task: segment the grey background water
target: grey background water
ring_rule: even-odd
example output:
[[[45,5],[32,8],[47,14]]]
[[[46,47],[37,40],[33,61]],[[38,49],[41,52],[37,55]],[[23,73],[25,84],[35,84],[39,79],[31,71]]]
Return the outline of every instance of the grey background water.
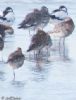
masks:
[[[67,51],[68,59],[62,59],[56,56],[56,54],[58,53],[54,52],[52,54],[50,50],[51,56],[52,57],[49,57],[50,62],[46,63],[44,60],[44,62],[40,61],[38,65],[36,61],[25,60],[24,66],[14,72],[16,72],[16,81],[14,82],[12,81],[13,77],[13,73],[12,69],[9,65],[1,63],[0,64],[0,100],[1,100],[2,95],[5,98],[13,96],[14,98],[17,97],[21,98],[21,100],[76,100],[76,44],[76,28],[73,33],[70,36],[66,38],[66,47]],[[17,47],[21,47],[23,51],[26,55],[28,55],[26,51],[29,45],[30,38],[29,37],[28,30],[21,30],[17,29],[18,25],[23,19],[27,13],[32,11],[35,8],[39,8],[43,5],[47,6],[48,7],[50,12],[54,9],[59,7],[60,5],[64,5],[68,8],[69,16],[73,18],[75,25],[76,23],[76,1],[74,0],[52,0],[54,1],[50,0],[44,2],[44,0],[41,2],[37,2],[37,0],[28,0],[29,3],[25,3],[28,1],[22,0],[18,2],[18,0],[13,1],[9,0],[2,0],[0,4],[0,9],[4,11],[5,7],[10,6],[12,7],[15,13],[16,20],[13,26],[14,30],[14,35],[10,36],[9,35],[7,36],[6,37],[5,47],[2,53],[3,53],[3,59],[6,61],[8,57],[9,54],[15,50],[16,50]],[[44,29],[47,31],[49,28]]]

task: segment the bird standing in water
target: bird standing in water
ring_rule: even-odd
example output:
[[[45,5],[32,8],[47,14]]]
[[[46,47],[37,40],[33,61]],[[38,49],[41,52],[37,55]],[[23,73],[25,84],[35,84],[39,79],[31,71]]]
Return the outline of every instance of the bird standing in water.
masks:
[[[9,65],[13,68],[14,81],[15,79],[15,71],[14,70],[20,68],[24,63],[25,57],[23,53],[22,54],[22,49],[21,48],[17,48],[17,50],[10,54],[8,58],[7,63],[9,63]]]
[[[21,25],[20,23],[18,28],[21,29],[21,28],[25,29],[29,29],[29,35],[30,33],[30,29],[31,29],[35,30],[39,24],[41,19],[40,15],[41,17],[40,12],[38,9],[34,9],[34,11],[26,15],[25,19],[21,22]]]
[[[41,15],[41,20],[39,24],[40,24],[40,28],[44,29],[43,28],[49,23],[50,18],[52,18],[52,14],[51,16],[50,14],[47,7],[46,6],[42,6],[40,11]]]
[[[31,42],[31,43],[28,50],[26,51],[28,52],[34,50],[34,51],[38,51],[38,55],[37,53],[38,56],[43,48],[48,46],[49,48],[52,44],[52,41],[49,35],[45,32],[39,29],[35,35],[33,35]]]
[[[43,29],[48,23],[50,19],[52,16],[53,15],[50,15],[47,7],[43,6],[42,6],[40,10],[36,9],[34,9],[34,11],[26,15],[25,19],[21,22],[21,25],[20,23],[18,28],[21,29],[19,28],[28,29],[30,30],[32,27],[32,30],[37,30],[39,28]],[[30,32],[29,31],[29,33],[30,33]]]
[[[75,26],[73,21],[72,18],[68,17],[66,18],[61,22],[55,25],[54,28],[52,32],[47,32],[51,35],[50,36],[58,37],[60,39],[59,42],[59,52],[60,50],[60,43],[63,38],[64,53],[64,57],[65,55],[65,38],[69,36],[71,33],[72,35],[72,33],[74,30]]]

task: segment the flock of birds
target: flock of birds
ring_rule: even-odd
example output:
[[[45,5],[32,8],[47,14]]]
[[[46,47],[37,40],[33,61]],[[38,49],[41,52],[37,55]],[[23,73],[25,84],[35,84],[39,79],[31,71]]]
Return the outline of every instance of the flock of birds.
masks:
[[[33,51],[37,51],[36,52],[35,56],[38,57],[38,56],[44,47],[45,48],[48,50],[51,47],[53,43],[52,42],[51,36],[58,37],[59,39],[59,49],[60,47],[60,43],[63,38],[63,45],[65,41],[65,37],[69,36],[73,31],[75,27],[74,23],[71,17],[69,17],[67,9],[63,4],[62,6],[61,6],[57,9],[53,10],[50,14],[47,7],[46,6],[42,6],[41,9],[34,9],[31,13],[27,14],[22,22],[18,25],[18,29],[28,29],[29,31],[29,36],[30,34],[30,30],[36,31],[36,34],[33,35],[31,41],[31,42],[28,49],[27,48],[27,52]],[[14,24],[15,19],[15,15],[12,8],[11,7],[7,7],[0,15],[0,50],[2,51],[4,47],[4,42],[6,34],[7,33],[12,34],[14,31],[12,27],[13,22]],[[10,54],[7,61],[13,69],[13,70],[19,68],[23,65],[25,59],[25,55],[22,53],[22,49],[19,47],[18,46],[17,50]],[[44,27],[46,27],[48,23],[52,24],[54,25],[54,29],[52,31],[46,32],[42,29],[44,29]],[[14,73],[14,80],[15,78],[15,71]]]

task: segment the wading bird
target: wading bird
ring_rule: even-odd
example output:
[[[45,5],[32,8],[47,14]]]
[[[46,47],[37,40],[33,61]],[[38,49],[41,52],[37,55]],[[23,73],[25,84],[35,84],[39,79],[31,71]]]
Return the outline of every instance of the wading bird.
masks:
[[[65,53],[65,38],[72,34],[72,33],[74,30],[75,26],[73,21],[72,18],[68,17],[66,18],[61,22],[57,24],[56,23],[52,32],[47,32],[51,35],[50,36],[58,37],[60,39],[59,42],[59,51],[60,49],[60,43],[63,38],[64,53]]]
[[[37,52],[38,54],[36,55],[39,55],[41,51],[44,47],[46,47],[50,48],[52,44],[52,41],[49,35],[45,32],[39,29],[35,35],[33,35],[30,45],[27,51],[28,52],[34,50],[35,51],[39,51]]]
[[[11,64],[9,65],[13,68],[14,81],[15,79],[15,71],[14,70],[20,68],[24,63],[25,57],[23,53],[22,54],[22,49],[21,48],[17,48],[17,50],[10,54],[8,58],[7,63]]]

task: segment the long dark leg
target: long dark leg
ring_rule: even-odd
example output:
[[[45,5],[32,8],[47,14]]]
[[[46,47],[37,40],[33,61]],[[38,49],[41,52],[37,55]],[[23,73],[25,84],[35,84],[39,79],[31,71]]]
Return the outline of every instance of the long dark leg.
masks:
[[[34,58],[35,60],[37,55],[35,49],[34,51]]]
[[[47,57],[46,61],[48,62],[49,61],[50,53],[50,46],[48,46],[46,47],[47,51]]]
[[[3,59],[3,52],[1,51],[0,53],[1,57],[1,61],[0,62],[4,62]]]
[[[30,28],[29,31],[29,35],[31,35],[30,32]]]
[[[63,57],[65,57],[65,38],[63,38]]]
[[[47,53],[47,57],[48,55],[49,49],[50,48],[46,47]]]
[[[41,61],[36,61],[36,67],[38,71],[41,71],[42,70]]]
[[[50,56],[50,46],[48,46],[46,47],[47,53],[47,57]]]
[[[41,50],[38,50],[36,55],[36,59],[39,60],[39,55],[40,57]]]
[[[13,69],[13,81],[15,81],[15,71]]]
[[[59,38],[59,56],[61,56],[61,42],[62,38]]]

